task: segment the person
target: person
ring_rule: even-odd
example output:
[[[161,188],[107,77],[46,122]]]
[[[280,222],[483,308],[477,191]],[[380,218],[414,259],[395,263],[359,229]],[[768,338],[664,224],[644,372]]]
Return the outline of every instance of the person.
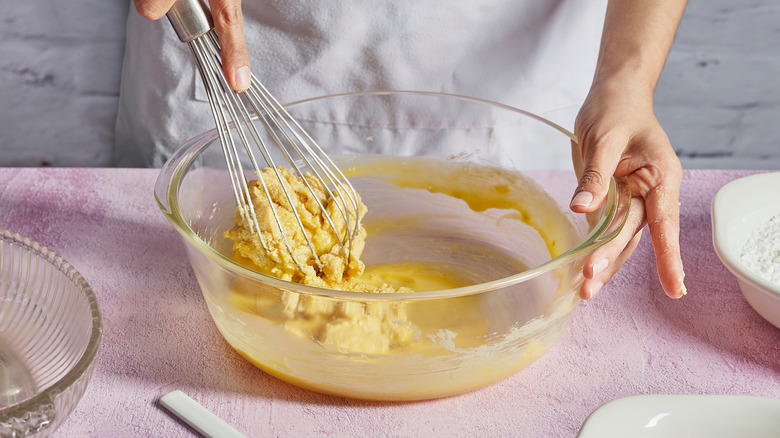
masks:
[[[236,91],[246,90],[250,78],[250,47],[257,62],[269,87],[290,98],[301,92],[303,97],[357,89],[423,89],[467,94],[516,105],[573,128],[578,141],[573,144],[573,157],[579,180],[569,208],[576,213],[594,212],[604,203],[611,176],[627,176],[633,197],[628,220],[620,236],[587,257],[580,297],[591,300],[633,253],[647,224],[654,249],[660,283],[668,297],[679,298],[686,294],[679,240],[679,193],[682,177],[682,166],[654,113],[653,95],[687,1],[683,0],[475,0],[455,6],[445,1],[418,2],[414,0],[320,2],[209,0],[221,46],[225,78]],[[209,120],[175,111],[183,102],[200,100],[194,69],[181,67],[192,61],[185,45],[179,43],[168,26],[156,25],[176,0],[135,0],[129,23],[117,125],[117,154],[120,165],[161,165],[174,148],[188,138],[181,133],[202,133]]]

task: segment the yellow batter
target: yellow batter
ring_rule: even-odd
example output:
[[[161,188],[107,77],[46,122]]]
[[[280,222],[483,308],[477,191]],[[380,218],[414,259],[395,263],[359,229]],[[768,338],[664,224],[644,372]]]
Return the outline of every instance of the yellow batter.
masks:
[[[288,171],[279,169],[284,181],[280,184],[272,168],[260,173],[267,186],[287,184],[295,194],[292,206],[270,189],[283,226],[297,228],[290,207],[305,217],[306,232],[315,237],[314,253],[300,238],[299,230],[291,229],[289,243],[306,268],[301,274],[280,239],[276,221],[268,216],[271,210],[261,183],[254,182],[250,191],[268,252],[261,247],[239,212],[233,228],[224,234],[233,240],[233,259],[246,267],[287,280],[319,287],[363,292],[355,300],[313,292],[299,293],[292,287],[267,286],[250,278],[237,278],[231,287],[226,308],[216,302],[215,322],[234,348],[261,369],[297,385],[341,396],[390,400],[415,400],[458,393],[483,386],[513,373],[542,355],[557,338],[557,331],[547,332],[547,327],[565,320],[577,298],[566,290],[572,281],[565,272],[553,273],[548,283],[563,296],[548,315],[510,328],[500,316],[503,312],[483,294],[452,296],[440,300],[410,296],[408,300],[388,300],[373,294],[419,292],[453,289],[487,281],[480,271],[462,272],[464,268],[456,264],[419,262],[412,253],[408,261],[366,266],[361,261],[365,237],[371,234],[378,246],[417,227],[415,215],[392,215],[394,200],[384,204],[372,204],[374,216],[358,232],[358,242],[349,253],[349,262],[345,264],[338,239],[344,228],[323,228],[320,208],[310,201],[316,197],[326,210],[334,202],[324,190],[313,193]],[[455,161],[379,157],[375,160],[362,158],[341,168],[365,189],[366,199],[375,202],[385,183],[393,184],[392,197],[399,191],[411,190],[401,198],[429,200],[446,194],[446,202],[463,200],[467,208],[510,225],[519,220],[538,231],[550,256],[556,256],[579,239],[567,218],[525,176]],[[361,201],[350,213],[364,215],[367,209]],[[315,262],[315,252],[323,259],[322,267]],[[331,254],[334,267],[324,269]],[[380,181],[378,190],[370,181]]]
[[[285,168],[279,167],[279,178],[272,168],[265,168],[260,175],[268,190],[268,196],[259,180],[250,183],[250,194],[266,250],[262,247],[258,234],[250,229],[241,212],[237,213],[234,227],[224,234],[233,241],[234,260],[247,267],[286,280],[321,288],[368,293],[399,293],[445,290],[471,285],[474,280],[455,268],[433,263],[398,262],[366,267],[360,259],[365,244],[366,230],[362,225],[348,254],[350,263],[345,263],[339,239],[343,241],[347,228],[342,216],[334,208],[343,190],[334,190],[332,197],[315,178],[306,177],[312,190],[298,177]],[[446,326],[461,327],[457,341],[459,349],[479,344],[490,328],[487,318],[472,317],[465,326],[452,321],[442,324],[441,318],[455,318],[474,313],[450,308],[445,315],[409,315],[410,306],[403,302],[390,303],[378,301],[352,302],[286,290],[275,296],[259,294],[237,282],[231,294],[231,303],[234,308],[262,316],[304,339],[312,339],[326,347],[348,352],[381,354],[431,347],[431,339],[419,338],[419,332]],[[528,213],[509,191],[508,185],[517,186],[516,182],[500,174],[493,175],[489,169],[478,172],[452,172],[450,179],[437,177],[433,186],[425,161],[391,162],[376,161],[345,168],[347,174],[381,174],[396,186],[422,189],[464,200],[474,212],[491,208],[502,208],[508,211],[507,216],[528,223],[537,230],[542,230],[542,221],[552,233],[542,237],[553,257],[562,251],[556,238],[563,235],[555,218],[543,211]],[[288,251],[268,201],[273,202],[292,252],[304,269],[299,270]],[[312,253],[292,212],[297,212],[314,244]],[[458,299],[458,306],[480,307],[479,296]],[[367,208],[358,197],[359,210],[349,209],[350,220],[357,214],[363,219]],[[337,222],[336,233],[325,219],[321,206]],[[281,190],[281,184],[285,184],[292,195],[292,206]],[[415,327],[411,322],[431,322],[431,327]],[[493,182],[493,186],[483,188],[486,181]],[[469,193],[474,186],[481,189]]]
[[[433,264],[400,262],[375,266],[368,270],[360,259],[365,244],[366,230],[362,225],[353,239],[351,250],[342,246],[349,229],[337,204],[347,191],[333,190],[332,197],[316,178],[306,175],[307,184],[285,167],[265,168],[259,175],[263,182],[256,180],[249,183],[250,196],[260,232],[253,232],[244,214],[237,212],[235,226],[224,234],[233,241],[234,260],[255,270],[286,280],[321,288],[370,293],[404,293],[414,291],[440,290],[466,286],[465,280],[459,279],[458,273]],[[338,301],[289,291],[282,292],[279,303],[256,303],[251,298],[252,294],[236,290],[233,294],[233,303],[255,313],[260,305],[279,307],[275,313],[282,316],[286,330],[304,337],[311,337],[325,346],[353,352],[372,353],[386,353],[394,349],[408,347],[414,336],[414,328],[409,324],[404,305],[389,306],[377,304]],[[356,194],[359,207],[357,212],[351,202],[341,203],[348,207],[349,220],[354,223],[356,213],[362,219],[367,209]],[[314,253],[307,242],[295,217],[296,211],[313,245]],[[335,231],[324,215],[329,215],[335,224]],[[343,254],[346,248],[349,261],[347,265]],[[286,186],[289,199],[282,189],[282,183]],[[276,217],[283,226],[280,230]]]

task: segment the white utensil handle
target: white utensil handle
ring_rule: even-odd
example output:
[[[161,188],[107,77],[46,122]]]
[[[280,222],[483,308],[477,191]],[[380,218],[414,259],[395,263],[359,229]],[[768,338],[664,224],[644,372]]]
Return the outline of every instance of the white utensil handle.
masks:
[[[163,406],[196,430],[205,437],[212,438],[246,438],[231,426],[205,408],[180,390],[176,390],[167,394],[160,398],[160,402]]]

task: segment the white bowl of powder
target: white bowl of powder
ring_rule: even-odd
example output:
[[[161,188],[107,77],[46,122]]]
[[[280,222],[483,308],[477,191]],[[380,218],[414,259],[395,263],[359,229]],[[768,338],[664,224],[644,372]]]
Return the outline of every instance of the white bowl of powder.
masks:
[[[726,268],[736,276],[740,289],[751,306],[763,317],[780,329],[780,172],[767,172],[748,176],[731,181],[719,189],[712,200],[711,210],[714,250]]]

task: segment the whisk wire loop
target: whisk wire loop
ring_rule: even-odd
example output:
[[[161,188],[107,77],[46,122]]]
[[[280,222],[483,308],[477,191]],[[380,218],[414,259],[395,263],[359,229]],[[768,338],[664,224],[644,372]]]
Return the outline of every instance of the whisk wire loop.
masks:
[[[251,121],[251,117],[241,102],[240,97],[227,83],[223,75],[218,42],[215,32],[212,30],[202,36],[193,40],[189,44],[196,58],[196,62],[204,80],[204,84],[214,117],[222,146],[240,213],[248,224],[253,235],[257,236],[265,253],[268,254],[269,248],[264,239],[246,181],[244,169],[231,130],[238,136],[249,158],[255,173],[259,177],[261,169],[255,156],[245,132],[245,127],[255,139],[259,138]],[[270,201],[270,210],[279,229],[284,245],[298,269],[303,272],[303,266],[295,255],[278,213]],[[316,254],[312,243],[306,234],[298,214],[294,214],[312,252]],[[271,200],[271,195],[264,178],[257,178],[267,199]],[[264,154],[267,164],[276,170],[271,155]],[[288,191],[282,183],[282,188],[289,203],[293,205]],[[265,148],[265,144],[261,144],[261,149]]]
[[[197,67],[205,87],[212,113],[214,117],[225,160],[228,167],[228,172],[235,199],[244,221],[254,228],[253,233],[261,235],[252,200],[248,196],[248,188],[245,178],[241,177],[244,171],[239,158],[235,143],[227,130],[228,125],[223,109],[224,105],[219,94],[215,91],[221,86],[214,75],[210,73],[214,67],[209,65],[214,60],[206,47],[198,38],[187,44],[193,52]],[[261,237],[260,241],[264,251],[269,250]]]
[[[339,168],[328,156],[307,132],[268,91],[263,84],[253,78],[253,83],[256,89],[250,89],[251,93],[261,95],[273,104],[272,116],[277,126],[284,127],[285,138],[290,147],[297,153],[299,157],[316,176],[320,180],[328,182],[335,187],[342,186],[346,187],[344,194],[349,195],[354,211],[358,211],[359,203],[357,192]],[[343,202],[339,205],[346,221],[348,211],[345,202],[341,197],[335,197],[330,188],[326,187],[329,195],[335,199],[340,198]],[[352,239],[359,229],[359,217],[356,228],[348,234]],[[290,164],[294,166],[299,173],[301,172],[296,163],[291,160]],[[293,141],[291,137],[295,137],[297,142]]]
[[[279,230],[285,247],[298,269],[304,273],[303,265],[293,250],[267,184],[260,172],[265,166],[261,166],[255,151],[259,150],[263,160],[279,180],[281,189],[316,265],[322,269],[322,262],[295,206],[293,196],[278,169],[270,149],[276,147],[309,191],[316,194],[308,175],[313,176],[322,185],[318,189],[325,190],[343,221],[342,233],[326,207],[317,196],[312,196],[340,245],[340,251],[347,267],[353,242],[360,232],[360,201],[354,188],[343,173],[304,129],[255,77],[251,75],[251,86],[244,93],[237,93],[229,85],[223,75],[219,41],[215,31],[211,30],[187,42],[193,53],[200,74],[204,84],[219,136],[239,214],[249,226],[251,234],[257,236],[266,256],[270,251],[262,232],[249,190],[247,171],[253,171],[258,177],[258,182],[269,202],[269,209]],[[245,151],[252,169],[246,169],[241,158],[241,148]],[[262,135],[256,124],[260,124],[268,137]],[[244,147],[237,146],[234,135]]]
[[[309,190],[314,191],[309,180],[305,177],[306,171],[302,167],[310,172],[321,182],[322,187],[333,201],[342,216],[345,226],[344,239],[340,234],[338,228],[329,214],[323,215],[334,233],[339,243],[343,257],[347,263],[352,242],[359,229],[359,217],[356,213],[356,223],[354,227],[350,222],[349,213],[343,196],[345,191],[349,192],[353,200],[353,212],[359,212],[359,203],[355,195],[354,189],[344,176],[340,183],[310,145],[315,143],[311,138],[256,78],[252,77],[253,85],[257,88],[247,90],[247,100],[257,114],[262,115],[258,119],[273,139],[274,143],[279,145],[286,144],[289,148],[282,146],[281,150],[290,165],[295,171]],[[326,211],[326,207],[315,196],[314,200],[322,211]],[[341,196],[335,196],[332,187],[340,191]],[[295,160],[289,150],[294,151],[300,160]],[[346,185],[349,189],[344,189],[341,185]],[[350,243],[345,245],[345,239]],[[338,168],[331,162],[332,167]]]

